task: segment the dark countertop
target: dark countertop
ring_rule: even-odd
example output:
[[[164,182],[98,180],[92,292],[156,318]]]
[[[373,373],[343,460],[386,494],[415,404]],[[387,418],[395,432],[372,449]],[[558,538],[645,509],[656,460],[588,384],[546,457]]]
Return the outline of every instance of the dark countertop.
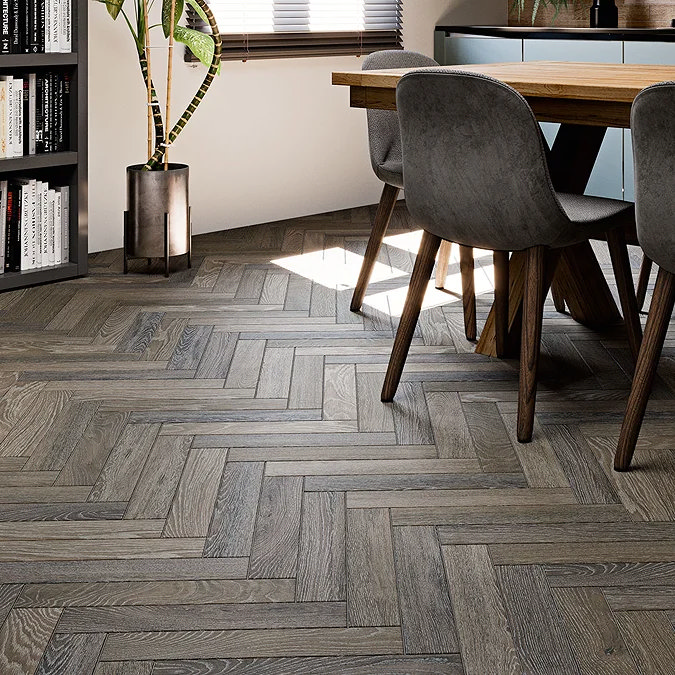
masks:
[[[675,42],[675,28],[577,28],[533,27],[473,26],[439,25],[435,29],[448,33],[520,39],[526,38],[533,39],[564,39],[587,40]]]

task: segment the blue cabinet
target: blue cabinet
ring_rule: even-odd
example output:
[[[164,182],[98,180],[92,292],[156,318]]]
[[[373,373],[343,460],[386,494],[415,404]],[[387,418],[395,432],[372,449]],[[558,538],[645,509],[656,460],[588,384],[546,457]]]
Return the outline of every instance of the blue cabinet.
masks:
[[[446,38],[442,32],[435,33],[441,36],[441,41],[436,43],[435,56],[436,60],[443,65],[477,64],[484,63],[517,62],[522,61],[522,40],[515,40],[482,36],[450,36]]]

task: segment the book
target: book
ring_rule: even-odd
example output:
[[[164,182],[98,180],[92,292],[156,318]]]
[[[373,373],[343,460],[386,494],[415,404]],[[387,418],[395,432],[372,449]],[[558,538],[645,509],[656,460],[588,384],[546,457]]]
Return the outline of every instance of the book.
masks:
[[[56,151],[57,129],[56,119],[57,115],[57,109],[58,99],[57,101],[58,75],[55,71],[48,74],[49,85],[48,92],[48,125],[49,132],[48,136],[49,144],[49,152],[53,152]]]
[[[0,274],[4,273],[5,269],[6,242],[7,230],[6,224],[7,218],[8,181],[3,179],[0,183]]]
[[[15,178],[15,182],[20,186],[20,271],[32,269],[35,265],[36,247],[36,201],[35,197],[36,187],[36,179]]]
[[[5,54],[10,53],[11,34],[10,23],[10,4],[9,0],[0,0],[0,53]]]
[[[0,75],[0,81],[5,82],[5,104],[3,108],[5,119],[6,141],[3,147],[2,157],[11,159],[14,155],[14,117],[13,113],[14,99],[13,76]]]
[[[54,191],[54,264],[56,265],[61,264],[62,260],[62,194],[57,187]]]
[[[28,18],[27,49],[27,53],[39,53],[41,50],[40,45],[41,13],[44,18],[44,6],[41,0],[27,0],[28,10],[27,14]]]
[[[51,152],[51,117],[52,113],[51,102],[51,73],[46,73],[43,78],[43,138],[44,148],[43,152]]]
[[[43,124],[43,131],[42,129],[44,147],[43,152],[51,152],[51,131],[50,127],[51,121],[51,73],[46,73],[43,77],[43,100],[42,98],[43,110],[42,116]]]
[[[45,264],[52,266],[56,264],[55,257],[56,222],[55,215],[55,211],[56,191],[53,189],[47,189],[47,236],[46,246],[47,256],[47,261]],[[61,224],[59,220],[59,230]]]
[[[57,187],[56,190],[60,193],[61,199],[61,262],[64,263],[69,262],[69,231],[70,209],[70,196],[69,185]],[[58,228],[58,223],[56,225]]]
[[[36,75],[35,118],[34,136],[35,140],[35,154],[41,154],[45,152],[44,133],[44,109],[45,87],[45,78],[43,74]]]
[[[35,187],[35,248],[31,255],[31,268],[37,268],[42,267],[43,233],[43,221],[42,196],[44,185],[43,181],[36,180]]]
[[[44,38],[44,53],[51,53],[51,31],[50,27],[51,17],[50,18],[51,10],[51,0],[44,0],[44,26],[43,30]]]
[[[37,135],[37,75],[34,73],[29,73],[27,78],[28,82],[28,106],[23,108],[28,114],[28,123],[26,127],[28,130],[28,137],[24,142],[28,149],[27,155],[34,155],[37,151],[36,141]],[[24,98],[24,106],[26,106],[26,102]]]
[[[23,100],[24,78],[14,78],[14,104],[13,108],[14,118],[14,157],[21,157],[24,153],[24,123],[23,108],[24,110]]]
[[[26,12],[22,4],[23,0],[9,0],[10,18],[10,52],[14,54],[23,53],[24,43],[23,37],[27,26]]]
[[[63,135],[62,146],[64,151],[69,149],[70,145],[70,121],[71,99],[71,73],[62,73],[63,90],[62,101],[60,107],[62,116],[59,124]]]
[[[59,46],[59,52],[70,53],[72,50],[72,21],[71,17],[72,9],[71,0],[61,0]]]
[[[6,231],[5,262],[5,271],[15,272],[20,270],[21,248],[21,232],[20,228],[21,216],[21,188],[15,181],[9,180],[8,185],[6,206],[7,212],[5,227]]]
[[[8,137],[7,120],[8,117],[7,110],[8,103],[7,98],[7,82],[0,78],[0,158],[5,158],[7,154]]]
[[[49,28],[50,40],[50,48],[52,53],[57,53],[61,51],[60,46],[60,37],[61,19],[60,15],[61,11],[61,0],[47,0],[50,8],[49,12],[50,20]]]
[[[64,106],[65,98],[64,94],[65,84],[65,79],[63,75],[59,73],[56,77],[55,84],[55,102],[54,109],[55,113],[54,126],[54,150],[60,152],[67,150],[65,143],[64,114]]]

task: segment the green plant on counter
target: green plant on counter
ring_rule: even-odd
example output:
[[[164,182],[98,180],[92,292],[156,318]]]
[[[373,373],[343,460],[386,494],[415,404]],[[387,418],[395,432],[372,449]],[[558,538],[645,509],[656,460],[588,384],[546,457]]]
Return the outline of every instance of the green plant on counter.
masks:
[[[573,6],[575,4],[579,4],[580,0],[534,0],[531,19],[533,25],[539,8],[552,7],[555,9],[555,13],[553,17],[553,22],[556,19],[561,9],[565,9],[569,6]],[[517,11],[519,20],[524,10],[525,10],[526,0],[513,0],[511,11],[513,12]]]

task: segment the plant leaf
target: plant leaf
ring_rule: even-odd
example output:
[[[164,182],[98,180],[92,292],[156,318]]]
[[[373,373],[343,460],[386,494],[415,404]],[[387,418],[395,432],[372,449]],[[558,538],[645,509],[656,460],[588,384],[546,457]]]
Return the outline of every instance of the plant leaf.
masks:
[[[207,17],[203,10],[195,0],[186,0],[187,4],[195,11],[206,25],[210,25]]]
[[[162,25],[165,38],[169,38],[171,17],[171,0],[163,0],[162,9]],[[174,23],[174,27],[178,26],[184,7],[184,0],[175,0]]]
[[[106,9],[114,21],[118,16],[121,10],[125,0],[97,0],[101,2],[106,5]]]
[[[211,36],[196,30],[180,26],[176,26],[174,35],[176,40],[186,45],[205,67],[209,67],[213,59],[214,49],[214,42]]]

